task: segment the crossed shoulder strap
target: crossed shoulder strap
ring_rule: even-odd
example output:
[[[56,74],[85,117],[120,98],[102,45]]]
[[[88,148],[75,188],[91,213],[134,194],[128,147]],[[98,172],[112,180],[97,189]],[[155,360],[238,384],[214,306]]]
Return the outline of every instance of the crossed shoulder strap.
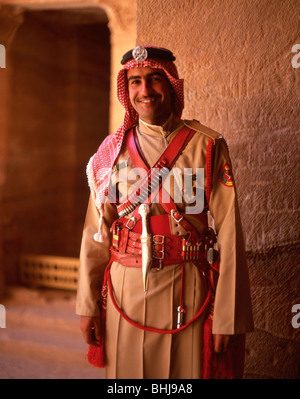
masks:
[[[159,176],[164,177],[164,173],[169,173],[178,158],[184,150],[196,131],[186,126],[184,126],[171,141],[164,152],[151,169],[143,155],[142,151],[136,138],[134,128],[130,129],[127,133],[126,140],[126,146],[133,163],[135,167],[144,169],[147,173],[133,193],[123,203],[118,206],[118,212],[121,217],[134,211],[140,203],[146,203],[151,204],[150,200],[154,198],[160,191],[163,193],[163,198],[168,198],[169,202],[160,203],[166,212],[172,215],[176,221],[182,218],[178,211],[175,203],[160,184],[156,184],[159,180]],[[207,205],[209,202],[210,196],[212,188],[214,141],[212,137],[208,143],[207,147],[206,162],[206,195]]]
[[[208,206],[212,189],[213,178],[213,174],[214,154],[214,142],[213,138],[210,138],[210,139],[207,146],[206,155],[206,198]]]
[[[119,215],[122,216],[132,212],[140,203],[149,203],[158,194],[160,190],[164,190],[161,186],[160,176],[169,173],[176,161],[183,151],[195,133],[195,131],[185,126],[184,126],[173,139],[156,163],[150,168],[143,156],[135,140],[134,134],[134,130],[132,129],[127,133],[126,144],[130,156],[135,166],[135,167],[142,168],[147,171],[147,173],[133,193],[118,208]],[[164,209],[169,213],[176,213],[177,208],[171,199],[172,209]]]

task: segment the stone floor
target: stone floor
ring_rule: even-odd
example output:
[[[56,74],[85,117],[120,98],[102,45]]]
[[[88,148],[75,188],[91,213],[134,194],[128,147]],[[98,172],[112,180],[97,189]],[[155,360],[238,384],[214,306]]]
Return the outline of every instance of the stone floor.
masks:
[[[87,346],[83,340],[79,325],[79,316],[75,315],[75,293],[71,292],[45,289],[39,290],[22,287],[10,287],[7,291],[7,296],[0,301],[6,308],[6,328],[0,328],[0,379],[106,379],[104,370],[95,368],[89,365],[85,357]]]

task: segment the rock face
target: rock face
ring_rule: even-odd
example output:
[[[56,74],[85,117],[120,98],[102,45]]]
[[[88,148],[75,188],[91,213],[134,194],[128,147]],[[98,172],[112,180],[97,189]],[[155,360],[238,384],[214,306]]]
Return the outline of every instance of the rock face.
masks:
[[[185,78],[185,117],[197,119],[223,134],[228,143],[233,162],[233,170],[237,186],[248,255],[256,331],[247,338],[246,378],[299,378],[300,330],[292,327],[291,320],[294,315],[291,311],[293,304],[300,304],[299,242],[299,197],[300,189],[298,176],[300,107],[299,96],[300,68],[295,68],[295,53],[291,53],[295,44],[300,43],[299,32],[299,2],[295,0],[276,1],[272,0],[245,2],[229,1],[187,0],[180,2],[173,0],[137,0],[137,36],[139,45],[153,44],[171,49],[175,54],[180,77]]]

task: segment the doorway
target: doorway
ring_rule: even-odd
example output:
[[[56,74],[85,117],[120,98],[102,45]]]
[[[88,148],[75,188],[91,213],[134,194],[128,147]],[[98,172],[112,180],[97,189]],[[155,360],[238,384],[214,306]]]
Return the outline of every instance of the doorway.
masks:
[[[18,261],[21,253],[42,254],[57,256],[78,257],[82,231],[89,194],[86,175],[86,164],[108,133],[109,125],[110,65],[110,34],[107,17],[104,11],[99,8],[80,9],[25,11],[24,20],[13,41],[10,52],[12,73],[10,82],[11,100],[8,108],[9,122],[7,181],[4,191],[3,208],[6,227],[4,241],[6,279],[7,283],[16,283],[18,279]]]

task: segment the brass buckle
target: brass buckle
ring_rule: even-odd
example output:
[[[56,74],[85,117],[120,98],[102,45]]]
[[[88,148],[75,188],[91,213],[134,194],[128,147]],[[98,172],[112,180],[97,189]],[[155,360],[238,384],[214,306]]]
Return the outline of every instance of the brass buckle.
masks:
[[[154,259],[163,260],[164,258],[165,253],[164,249],[160,250],[156,250],[153,252],[159,252],[157,253],[161,254],[161,256],[159,255],[154,255],[153,253],[153,257]]]
[[[156,252],[160,254],[158,255],[154,255],[153,253],[153,258],[159,260],[159,266],[157,267],[153,267],[151,270],[151,271],[156,272],[160,271],[163,267],[163,263],[162,262],[165,257],[164,242],[165,244],[165,236],[163,235],[154,235],[153,238],[153,242],[154,246],[157,245],[161,245],[163,248],[160,250],[155,250],[152,252]],[[159,237],[162,240],[158,240]]]
[[[156,244],[164,244],[165,242],[165,236],[163,235],[153,235],[153,243]],[[161,241],[157,241],[157,237],[161,238],[162,239]]]
[[[132,230],[132,229],[135,225],[137,220],[136,219],[134,216],[129,219],[128,220],[126,224],[126,228],[130,229],[128,230]]]

